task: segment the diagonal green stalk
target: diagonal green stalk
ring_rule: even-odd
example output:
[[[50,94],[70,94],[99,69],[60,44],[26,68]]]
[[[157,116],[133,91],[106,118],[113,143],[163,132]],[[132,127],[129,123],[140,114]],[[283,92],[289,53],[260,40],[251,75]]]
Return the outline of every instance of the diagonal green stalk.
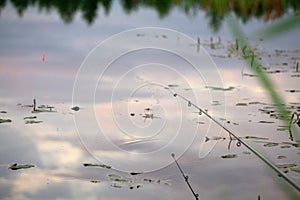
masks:
[[[274,85],[274,84],[268,76],[264,71],[263,66],[259,61],[255,55],[253,51],[247,41],[245,35],[239,26],[236,20],[231,16],[230,17],[229,15],[228,20],[229,27],[234,36],[234,37],[239,38],[239,46],[247,49],[247,55],[246,56],[243,50],[241,54],[245,55],[241,55],[244,59],[247,64],[255,74],[262,85],[266,90],[270,98],[274,104],[276,109],[279,114],[280,119],[282,120],[285,126],[289,126],[290,124],[291,112],[286,108],[284,100],[281,97],[276,91]],[[300,135],[297,131],[293,131],[294,135],[291,135],[291,139],[295,138],[294,139],[299,142],[300,140]]]

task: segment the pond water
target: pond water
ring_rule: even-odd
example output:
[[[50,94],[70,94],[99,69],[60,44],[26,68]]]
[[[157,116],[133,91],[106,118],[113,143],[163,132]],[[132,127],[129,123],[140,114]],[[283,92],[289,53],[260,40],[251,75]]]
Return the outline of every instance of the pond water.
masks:
[[[249,58],[252,65],[255,58],[262,63],[264,72],[272,82],[272,89],[280,95],[290,113],[289,121],[293,112],[300,113],[299,61],[300,53],[298,38],[300,31],[299,25],[271,38],[256,33],[267,26],[271,26],[277,22],[250,18],[245,24],[238,21],[246,35],[247,47],[241,46],[243,39],[233,35],[229,19],[221,21],[217,33],[209,23],[209,16],[205,10],[198,9],[194,14],[188,14],[176,5],[169,12],[143,5],[129,7],[121,1],[107,1],[95,13],[74,8],[69,13],[53,4],[45,7],[35,4],[27,7],[17,6],[8,1],[2,8],[0,18],[0,120],[0,135],[0,199],[195,199],[171,155],[173,152],[193,189],[199,195],[199,199],[299,199],[300,193],[247,148],[234,139],[220,126],[204,114],[207,113],[263,155],[300,186],[300,165],[299,136],[300,129],[296,124],[290,132],[286,122],[281,120],[275,104],[270,97],[270,88],[264,87],[258,74],[244,62]],[[279,20],[287,20],[294,15],[291,8]],[[251,46],[255,56],[248,52]]]

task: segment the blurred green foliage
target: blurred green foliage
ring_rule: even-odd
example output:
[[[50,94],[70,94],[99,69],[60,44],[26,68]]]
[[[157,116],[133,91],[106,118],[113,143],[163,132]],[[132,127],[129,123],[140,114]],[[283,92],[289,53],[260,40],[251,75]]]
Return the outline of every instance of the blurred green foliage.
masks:
[[[141,8],[148,8],[156,10],[160,18],[167,16],[173,8],[177,8],[188,15],[195,15],[199,12],[205,12],[212,30],[218,31],[221,26],[223,21],[227,15],[233,13],[244,22],[246,22],[252,18],[263,19],[261,20],[268,21],[281,17],[285,12],[292,12],[297,15],[300,8],[300,0],[118,0],[124,11],[124,12],[128,14]],[[58,12],[64,22],[68,23],[72,21],[76,13],[80,12],[83,18],[88,24],[92,24],[96,20],[98,11],[101,8],[105,14],[109,14],[114,2],[113,0],[10,0],[10,1],[21,17],[29,6],[38,6],[39,9],[49,11],[54,9]],[[5,6],[9,0],[4,0],[0,0],[0,12]]]

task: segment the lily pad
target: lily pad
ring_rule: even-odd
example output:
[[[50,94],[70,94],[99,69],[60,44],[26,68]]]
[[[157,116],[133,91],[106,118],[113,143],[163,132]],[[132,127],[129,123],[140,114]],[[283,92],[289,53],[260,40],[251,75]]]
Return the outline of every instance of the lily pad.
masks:
[[[0,123],[9,123],[13,121],[10,119],[1,119],[0,117]]]
[[[274,143],[270,142],[271,143],[267,143],[262,146],[266,147],[271,147],[278,146],[278,143]]]
[[[16,163],[12,165],[7,169],[15,170],[24,169],[35,167],[35,166],[31,164],[19,165]]]
[[[235,154],[225,154],[227,155],[222,155],[221,158],[229,159],[230,158],[235,158],[238,156]]]
[[[88,163],[84,163],[83,166],[88,167],[101,167],[102,168],[111,169],[111,166],[110,166],[103,164],[96,164]]]

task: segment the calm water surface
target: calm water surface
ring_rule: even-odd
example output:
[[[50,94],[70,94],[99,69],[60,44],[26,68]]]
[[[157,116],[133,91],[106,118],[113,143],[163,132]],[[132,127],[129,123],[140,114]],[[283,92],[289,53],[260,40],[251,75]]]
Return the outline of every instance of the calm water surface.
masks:
[[[0,119],[12,119],[11,123],[1,123],[0,168],[0,199],[194,199],[171,156],[172,151],[179,157],[178,161],[200,199],[257,199],[259,194],[262,199],[298,199],[300,194],[284,181],[265,164],[243,146],[237,146],[235,139],[231,143],[227,133],[182,99],[173,97],[174,92],[180,94],[201,107],[235,133],[242,137],[275,164],[292,164],[300,168],[300,153],[281,120],[276,118],[276,112],[266,90],[262,87],[253,73],[235,53],[235,40],[225,22],[218,33],[211,32],[204,12],[200,12],[191,18],[175,7],[165,18],[160,18],[156,12],[146,7],[126,15],[120,5],[115,0],[108,16],[99,10],[97,20],[91,25],[87,25],[78,13],[70,24],[64,24],[55,10],[40,11],[35,7],[28,8],[21,19],[9,2],[1,12],[0,23],[0,111],[7,111],[0,114]],[[295,67],[300,55],[298,37],[300,29],[296,28],[274,39],[264,40],[253,36],[247,39],[256,49],[276,89],[281,95],[291,111],[300,111],[299,74]],[[103,46],[88,54],[95,46],[109,37],[120,32],[147,26],[167,28],[154,31],[150,29],[137,29],[120,37],[121,44],[113,40],[104,42]],[[182,57],[164,49],[139,49],[127,53],[141,44],[180,50],[184,57],[198,62],[196,69]],[[107,57],[123,51],[128,52],[117,58],[99,77],[101,67],[98,59]],[[264,23],[252,20],[241,27],[250,36],[257,30],[273,22]],[[37,106],[45,105],[43,109],[50,110],[49,106],[53,106],[52,112],[31,113],[33,99],[37,100]],[[17,170],[7,169],[14,163],[36,165],[32,168]],[[289,169],[287,174],[300,184],[300,174]],[[228,154],[236,154],[235,158],[221,158]],[[83,166],[87,163],[106,165],[98,166]],[[72,106],[80,106],[79,112],[72,110]],[[196,37],[200,38],[201,45],[197,48]],[[248,138],[253,135],[260,138]],[[37,116],[33,119],[23,118]]]

